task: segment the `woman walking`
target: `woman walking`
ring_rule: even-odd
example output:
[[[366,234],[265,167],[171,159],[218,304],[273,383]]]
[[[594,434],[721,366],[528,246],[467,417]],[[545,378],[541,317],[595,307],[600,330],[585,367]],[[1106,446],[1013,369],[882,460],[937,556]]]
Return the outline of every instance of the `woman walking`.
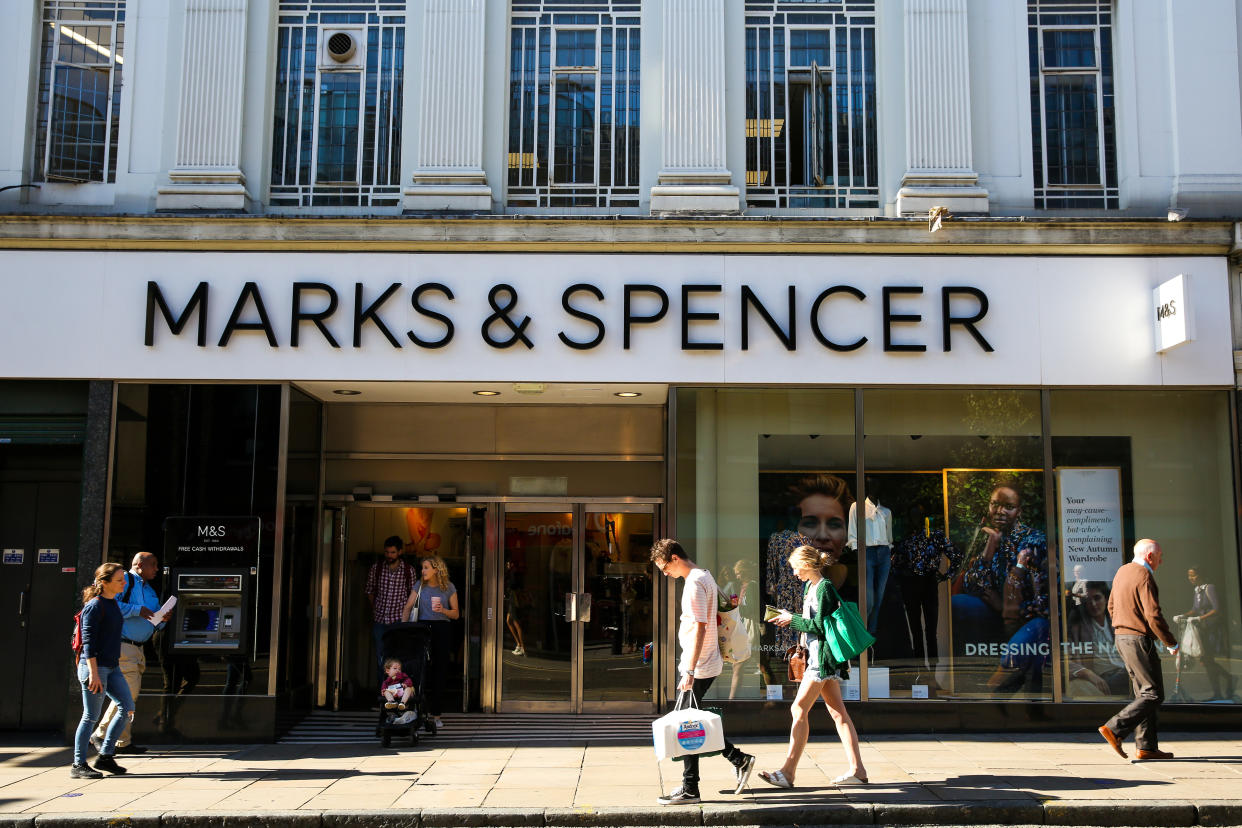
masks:
[[[839,597],[823,573],[832,560],[829,554],[803,544],[791,553],[788,562],[796,577],[805,584],[802,612],[798,617],[786,610],[773,621],[776,625],[791,628],[803,634],[808,653],[806,667],[791,710],[793,720],[786,760],[779,770],[759,773],[763,780],[779,788],[793,788],[798,764],[809,736],[809,714],[817,699],[823,699],[834,721],[846,755],[848,771],[831,781],[836,785],[858,785],[868,783],[868,778],[862,762],[858,735],[844,703],[839,682],[848,678],[848,664],[834,664],[824,638],[826,622],[839,605]]]
[[[75,734],[73,763],[70,778],[96,779],[103,777],[102,770],[115,775],[127,772],[115,760],[116,741],[134,714],[134,705],[128,685],[119,667],[123,618],[115,599],[125,588],[125,570],[119,563],[105,563],[96,570],[93,583],[83,591],[83,609],[80,617],[81,635],[81,649],[77,666],[77,675],[82,687],[83,713]],[[105,696],[117,705],[117,715],[111,720],[93,768],[85,763],[91,735],[101,717]]]
[[[460,617],[457,592],[450,580],[446,564],[440,556],[430,556],[422,560],[420,582],[408,598],[402,617],[410,617],[411,611],[416,610],[416,616],[410,620],[429,622],[431,630],[431,662],[428,668],[429,689],[427,702],[428,712],[433,718],[437,729],[443,727],[441,719],[443,693],[449,669],[450,654],[452,647],[452,621]]]

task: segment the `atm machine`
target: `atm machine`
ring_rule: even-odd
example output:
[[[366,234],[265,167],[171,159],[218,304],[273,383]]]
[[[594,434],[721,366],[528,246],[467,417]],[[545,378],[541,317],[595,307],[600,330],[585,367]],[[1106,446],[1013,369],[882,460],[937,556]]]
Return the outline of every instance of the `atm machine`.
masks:
[[[175,653],[200,654],[214,653],[226,655],[247,653],[249,614],[250,569],[245,568],[199,567],[174,569],[170,571],[172,590],[177,599],[167,634],[170,640],[169,648]]]

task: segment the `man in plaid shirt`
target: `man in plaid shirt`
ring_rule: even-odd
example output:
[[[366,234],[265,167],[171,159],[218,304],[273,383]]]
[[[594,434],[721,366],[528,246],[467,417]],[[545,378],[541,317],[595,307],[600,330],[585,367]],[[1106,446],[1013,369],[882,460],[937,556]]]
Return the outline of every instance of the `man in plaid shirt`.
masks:
[[[373,636],[377,657],[378,681],[382,683],[384,656],[382,646],[383,635],[393,624],[408,620],[401,617],[403,606],[419,580],[415,569],[401,558],[404,544],[400,537],[393,535],[384,541],[384,559],[372,565],[367,578],[365,593],[373,612]]]

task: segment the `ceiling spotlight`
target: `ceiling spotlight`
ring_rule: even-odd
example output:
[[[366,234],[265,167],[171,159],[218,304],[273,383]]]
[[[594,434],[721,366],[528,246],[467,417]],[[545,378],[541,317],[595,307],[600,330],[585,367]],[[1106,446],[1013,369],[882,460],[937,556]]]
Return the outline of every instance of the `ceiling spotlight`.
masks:
[[[628,391],[622,392],[614,392],[614,396],[625,398],[633,398],[642,396],[640,392]]]
[[[342,396],[359,396],[362,392],[357,390],[349,389],[335,389],[333,392],[334,394]]]
[[[1167,220],[1170,222],[1177,222],[1187,217],[1189,211],[1185,208],[1169,208],[1167,214]]]
[[[477,390],[473,392],[474,395],[486,397],[498,396],[501,392],[494,390]]]

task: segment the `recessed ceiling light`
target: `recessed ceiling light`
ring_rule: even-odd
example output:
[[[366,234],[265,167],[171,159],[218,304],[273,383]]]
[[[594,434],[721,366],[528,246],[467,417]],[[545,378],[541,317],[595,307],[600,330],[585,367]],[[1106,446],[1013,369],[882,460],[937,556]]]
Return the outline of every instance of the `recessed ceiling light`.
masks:
[[[626,398],[632,398],[641,396],[641,392],[628,391],[623,392],[614,392],[614,395],[619,397]]]
[[[335,389],[333,392],[334,394],[342,396],[356,396],[361,394],[362,392],[357,390],[349,389]]]
[[[487,397],[496,396],[500,395],[501,392],[494,390],[477,390],[472,393],[475,395]]]

